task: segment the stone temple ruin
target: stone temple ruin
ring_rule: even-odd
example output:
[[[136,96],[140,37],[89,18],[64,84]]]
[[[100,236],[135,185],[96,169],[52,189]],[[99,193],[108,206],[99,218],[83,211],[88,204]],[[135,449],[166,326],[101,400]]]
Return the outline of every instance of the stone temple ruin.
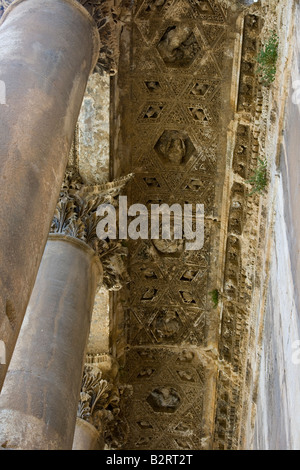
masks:
[[[298,393],[300,387],[297,344],[299,327],[297,283],[297,217],[284,229],[284,202],[293,191],[294,132],[289,132],[289,112],[297,113],[297,24],[299,6],[295,0],[0,0],[0,192],[1,196],[0,217],[0,448],[24,450],[203,450],[300,449]],[[186,250],[186,238],[155,239],[96,236],[101,203],[117,208],[119,195],[127,195],[128,206],[204,204],[204,236],[202,249]],[[274,71],[263,71],[260,56],[272,39]]]

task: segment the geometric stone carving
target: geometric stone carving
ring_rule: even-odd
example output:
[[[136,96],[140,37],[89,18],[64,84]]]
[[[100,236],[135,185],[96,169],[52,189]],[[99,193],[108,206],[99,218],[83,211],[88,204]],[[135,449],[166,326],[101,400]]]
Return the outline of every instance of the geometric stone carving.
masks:
[[[197,81],[197,83],[195,83],[190,92],[190,94],[199,97],[204,97],[207,92],[209,88],[209,85],[205,83],[204,84],[200,83],[200,85]]]
[[[128,404],[128,409],[133,406],[134,412],[129,414],[128,418],[131,431],[126,448],[138,448],[142,449],[157,448],[164,449],[173,448],[178,449],[180,439],[180,446],[185,449],[197,447],[201,450],[201,426],[203,407],[202,403],[206,380],[205,371],[201,361],[191,349],[187,350],[183,348],[177,352],[169,350],[165,347],[145,348],[138,347],[130,351],[126,366],[130,372],[130,381],[133,386],[133,393]]]
[[[176,310],[173,311],[169,309],[161,309],[156,316],[152,324],[153,331],[156,337],[158,342],[161,341],[167,341],[170,339],[174,340],[180,329],[182,325],[180,318]]]
[[[141,8],[140,14],[139,14],[141,18],[148,18],[149,16],[150,15],[159,13],[162,9],[166,3],[167,0],[145,0]]]
[[[235,448],[240,424],[237,389],[230,374],[225,377],[217,368],[225,366],[234,374],[244,377],[243,364],[239,358],[245,346],[243,335],[247,338],[244,248],[247,243],[242,239],[249,214],[250,199],[246,199],[246,185],[242,182],[252,168],[253,142],[251,119],[251,101],[256,92],[253,55],[257,46],[256,18],[245,18],[244,38],[240,37],[244,64],[240,77],[236,76],[232,86],[232,59],[239,60],[234,41],[242,32],[236,28],[238,11],[225,7],[232,2],[214,0],[140,0],[133,6],[131,35],[127,45],[131,57],[121,56],[117,87],[119,94],[114,112],[120,111],[120,126],[115,127],[120,136],[116,141],[115,158],[124,153],[128,158],[128,165],[121,163],[122,171],[136,173],[128,195],[131,203],[203,203],[205,210],[205,241],[202,249],[188,252],[185,240],[141,240],[128,242],[131,283],[127,285],[124,297],[125,338],[121,337],[120,343],[125,346],[123,380],[133,385],[133,396],[127,414],[131,432],[126,449],[199,449],[211,447],[214,437],[227,447]],[[240,116],[234,124],[236,130],[231,170],[228,155],[228,123],[236,118],[234,103]],[[214,311],[207,292],[220,287],[220,300],[218,310]],[[237,100],[232,100],[226,90],[236,90],[240,86]],[[207,367],[203,358],[213,357],[213,367]],[[211,429],[205,429],[205,423],[211,419]],[[227,192],[231,201],[222,201]],[[208,376],[211,381],[207,387]]]

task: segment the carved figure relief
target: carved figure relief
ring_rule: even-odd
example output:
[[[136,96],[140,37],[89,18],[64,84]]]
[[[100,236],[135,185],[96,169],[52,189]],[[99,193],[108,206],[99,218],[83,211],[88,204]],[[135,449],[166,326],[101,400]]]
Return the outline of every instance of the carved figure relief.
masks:
[[[147,401],[151,406],[155,412],[170,413],[174,413],[179,406],[181,401],[180,396],[174,388],[170,387],[160,387],[153,390],[147,399]]]
[[[153,323],[153,327],[157,338],[162,341],[164,340],[166,341],[170,338],[172,339],[177,334],[180,329],[181,325],[180,317],[176,311],[163,310],[158,313]]]
[[[195,149],[190,139],[187,134],[176,130],[168,130],[164,131],[154,147],[157,153],[165,164],[175,166],[180,165],[186,163],[191,156],[195,151]]]
[[[200,48],[200,47],[192,30],[188,25],[178,24],[177,25],[169,26],[162,37],[157,46],[157,48],[162,58],[166,65],[176,67],[189,66],[192,62]]]

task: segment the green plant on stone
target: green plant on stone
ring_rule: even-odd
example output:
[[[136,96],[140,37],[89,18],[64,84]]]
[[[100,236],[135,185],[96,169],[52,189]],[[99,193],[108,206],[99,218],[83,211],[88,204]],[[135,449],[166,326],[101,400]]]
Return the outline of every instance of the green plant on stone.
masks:
[[[211,295],[211,299],[213,303],[215,309],[218,305],[219,299],[219,293],[218,289],[215,289],[208,293]]]
[[[255,193],[262,194],[267,185],[268,180],[267,177],[267,163],[266,159],[264,159],[258,158],[258,164],[254,174],[253,175],[247,182],[253,186],[253,188],[249,195],[251,195]]]
[[[278,50],[279,40],[278,36],[275,31],[272,31],[271,35],[263,48],[259,52],[257,57],[257,61],[259,65],[256,72],[262,76],[263,84],[268,86],[275,80],[276,70],[276,64],[278,56]]]

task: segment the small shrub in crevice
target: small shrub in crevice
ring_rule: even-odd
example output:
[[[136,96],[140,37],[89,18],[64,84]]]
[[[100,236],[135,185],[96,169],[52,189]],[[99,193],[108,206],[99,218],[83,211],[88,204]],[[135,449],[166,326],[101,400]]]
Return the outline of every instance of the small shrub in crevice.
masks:
[[[266,187],[268,182],[267,173],[267,163],[266,159],[264,159],[258,158],[258,164],[254,174],[253,175],[248,181],[247,179],[247,183],[251,184],[253,188],[249,195],[251,195],[255,193],[262,194]]]
[[[273,30],[270,36],[264,47],[262,47],[258,54],[257,58],[258,66],[257,73],[262,76],[262,81],[263,85],[268,86],[274,82],[276,73],[276,64],[278,56],[279,36]]]
[[[208,293],[211,295],[211,299],[214,306],[215,309],[218,305],[219,301],[219,291],[216,289],[215,289]]]

